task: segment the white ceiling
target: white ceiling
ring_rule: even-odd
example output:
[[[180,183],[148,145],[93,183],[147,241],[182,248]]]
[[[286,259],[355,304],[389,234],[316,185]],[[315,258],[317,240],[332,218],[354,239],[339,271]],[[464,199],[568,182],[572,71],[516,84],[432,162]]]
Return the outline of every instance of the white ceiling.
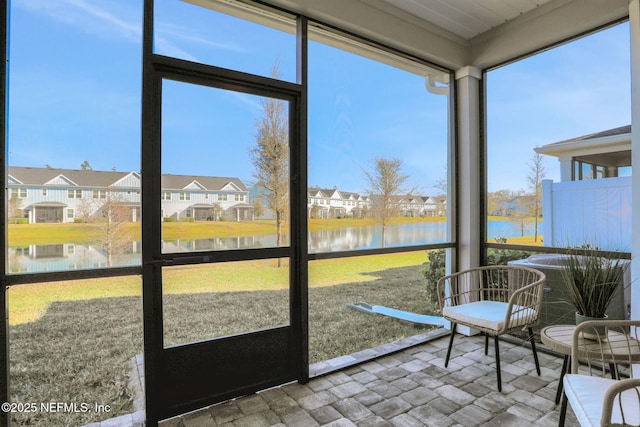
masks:
[[[468,40],[535,9],[551,0],[383,0],[383,1],[419,18],[435,25]]]
[[[625,18],[629,12],[629,0],[261,0],[267,3],[347,31],[452,70],[457,70],[469,66],[482,70],[491,68],[582,35]],[[252,12],[251,0],[183,0],[246,19],[265,24],[265,14]]]

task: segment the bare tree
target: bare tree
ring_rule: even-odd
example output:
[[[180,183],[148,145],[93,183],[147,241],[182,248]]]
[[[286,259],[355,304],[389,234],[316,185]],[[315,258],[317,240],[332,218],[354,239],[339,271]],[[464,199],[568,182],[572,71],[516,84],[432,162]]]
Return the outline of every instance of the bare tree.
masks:
[[[132,208],[126,201],[123,195],[111,192],[107,192],[105,198],[97,201],[99,216],[95,219],[98,230],[97,239],[97,243],[107,255],[107,260],[108,266],[113,266],[113,256],[117,254],[123,254],[131,245],[131,243],[134,239],[130,229],[125,225],[132,221]]]
[[[487,194],[487,211],[489,215],[495,215],[504,216],[511,215],[507,208],[506,203],[510,201],[523,194],[523,191],[516,191],[509,189],[502,189]]]
[[[95,199],[84,198],[79,201],[77,206],[75,210],[75,218],[80,218],[84,222],[90,222],[91,217],[99,206],[97,205]]]
[[[287,109],[284,101],[271,98],[264,98],[261,102],[263,117],[256,121],[256,144],[251,150],[251,155],[255,171],[255,177],[257,181],[265,190],[264,199],[269,208],[274,212],[276,223],[276,245],[280,247],[283,233],[282,224],[287,219],[289,192],[289,127]],[[279,78],[280,72],[277,63],[272,70],[272,77]]]
[[[22,201],[19,197],[17,190],[13,190],[15,191],[11,191],[9,200],[8,201],[8,216],[11,218],[20,218],[23,216],[22,205]]]
[[[432,186],[439,192],[436,194],[441,195],[447,195],[448,189],[448,175],[447,164],[443,165],[444,172],[442,176],[436,180],[436,183]]]
[[[262,205],[262,202],[260,198],[256,198],[254,202],[253,203],[253,214],[255,218],[259,218],[263,216],[264,213],[264,209]]]
[[[396,217],[400,215],[400,207],[403,197],[412,193],[413,191],[406,188],[406,183],[409,177],[402,172],[402,160],[396,159],[374,158],[369,170],[363,169],[369,187],[368,191],[370,195],[371,203],[370,215],[380,223],[382,227],[382,248],[385,244],[385,240],[386,228],[391,218]]]
[[[544,158],[542,154],[535,152],[530,161],[529,164],[530,173],[527,179],[529,186],[534,196],[532,206],[532,214],[535,218],[534,223],[534,241],[537,242],[538,236],[538,222],[541,215],[542,201],[542,180],[545,178],[546,172],[544,164]]]

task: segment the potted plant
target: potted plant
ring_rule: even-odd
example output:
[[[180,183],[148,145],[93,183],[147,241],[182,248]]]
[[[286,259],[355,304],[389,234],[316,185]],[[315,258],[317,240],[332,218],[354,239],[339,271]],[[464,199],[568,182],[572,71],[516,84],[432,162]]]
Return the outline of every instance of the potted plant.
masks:
[[[623,278],[626,265],[622,263],[622,257],[605,257],[595,248],[587,245],[579,250],[572,250],[563,257],[562,267],[562,274],[568,291],[569,297],[576,310],[576,324],[583,322],[581,321],[607,318],[606,312],[618,288],[623,282]],[[605,332],[600,331],[600,336]]]

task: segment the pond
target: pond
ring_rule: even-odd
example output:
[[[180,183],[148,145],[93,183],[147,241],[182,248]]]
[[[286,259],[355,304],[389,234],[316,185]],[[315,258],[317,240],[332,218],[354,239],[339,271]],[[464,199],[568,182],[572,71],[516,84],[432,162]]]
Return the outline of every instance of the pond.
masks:
[[[50,245],[31,245],[25,248],[9,248],[8,269],[10,273],[31,273],[113,267],[138,266],[141,261],[141,246],[139,242],[131,242],[126,253],[109,255],[98,246],[80,245],[71,243]],[[382,247],[382,234],[380,225],[367,227],[349,227],[313,232],[309,233],[308,242],[310,253],[332,252],[378,248]],[[175,253],[272,247],[277,243],[274,235],[166,241],[162,243],[164,253]],[[385,247],[393,247],[442,243],[447,241],[446,222],[425,222],[388,226],[385,235]],[[488,228],[488,239],[521,236],[522,232],[519,224],[506,221],[490,221]],[[525,223],[524,235],[533,235],[534,223]],[[543,224],[539,223],[539,233]],[[287,237],[284,244],[288,244]]]

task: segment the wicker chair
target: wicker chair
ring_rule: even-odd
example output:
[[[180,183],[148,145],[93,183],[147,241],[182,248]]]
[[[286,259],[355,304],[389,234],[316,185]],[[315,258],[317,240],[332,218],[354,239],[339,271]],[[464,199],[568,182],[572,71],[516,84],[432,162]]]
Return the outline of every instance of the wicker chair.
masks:
[[[580,323],[574,331],[571,358],[571,373],[563,377],[564,390],[559,425],[563,427],[568,402],[570,404],[581,426],[640,426],[640,378],[633,378],[633,365],[640,365],[640,320],[599,320]],[[586,328],[591,329],[595,326],[605,326],[603,330],[595,330],[597,339],[584,339],[583,334]]]
[[[488,266],[469,269],[443,277],[437,283],[439,301],[443,317],[451,322],[451,334],[444,367],[448,366],[457,325],[464,325],[480,331],[485,334],[485,356],[488,352],[488,344],[489,336],[493,336],[495,345],[498,390],[502,391],[499,349],[499,336],[514,330],[527,328],[533,352],[537,372],[540,376],[540,370],[533,333],[531,326],[538,321],[546,277],[543,272],[527,267],[510,265],[508,266]]]

